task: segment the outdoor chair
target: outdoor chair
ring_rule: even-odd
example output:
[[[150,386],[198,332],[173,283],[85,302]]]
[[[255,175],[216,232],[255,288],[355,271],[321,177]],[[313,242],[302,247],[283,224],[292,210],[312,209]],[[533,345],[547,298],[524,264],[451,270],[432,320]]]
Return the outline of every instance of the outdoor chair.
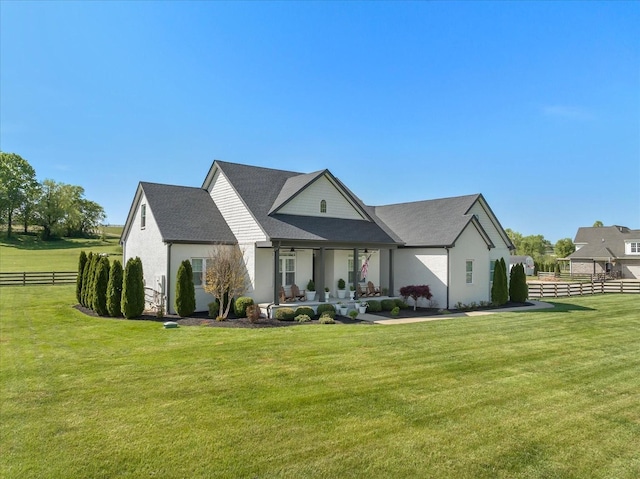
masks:
[[[295,300],[301,300],[305,299],[305,293],[303,290],[301,293],[298,287],[295,283],[291,285],[291,295],[294,299]]]
[[[370,280],[367,284],[367,296],[380,296],[381,292],[379,288],[374,287],[374,285]]]
[[[285,303],[290,301],[294,301],[296,300],[294,296],[293,295],[287,296],[286,293],[285,289],[282,285],[280,288],[280,302]]]
[[[369,296],[368,292],[366,287],[363,288],[358,282],[358,296],[360,297],[364,297]]]

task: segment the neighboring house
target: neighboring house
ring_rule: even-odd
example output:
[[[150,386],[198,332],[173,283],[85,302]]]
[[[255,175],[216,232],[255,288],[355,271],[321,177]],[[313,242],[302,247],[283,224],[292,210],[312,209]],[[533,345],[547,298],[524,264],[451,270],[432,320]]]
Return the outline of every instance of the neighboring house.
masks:
[[[606,227],[582,227],[578,229],[574,242],[577,250],[566,258],[570,261],[570,273],[575,274],[591,274],[595,275],[605,273],[613,274],[625,278],[640,279],[640,229],[631,230],[627,227],[614,225]]]
[[[259,303],[278,303],[280,288],[297,284],[303,291],[309,279],[314,279],[318,292],[316,300],[323,300],[325,285],[335,295],[338,279],[343,278],[348,283],[371,281],[391,295],[397,295],[401,286],[413,284],[429,284],[433,292],[435,305],[451,308],[457,303],[489,301],[494,261],[503,256],[507,262],[512,244],[482,195],[476,195],[375,207],[367,206],[327,169],[308,174],[216,161],[208,172],[201,188],[185,187],[142,182],[138,185],[121,238],[124,262],[137,256],[142,260],[146,288],[157,296],[163,296],[169,312],[174,312],[176,274],[181,261],[189,259],[193,267],[198,311],[206,310],[213,298],[202,287],[207,259],[212,248],[221,245],[238,245],[244,253],[249,287],[246,294]]]
[[[519,255],[513,255],[509,257],[510,262],[509,271],[515,264],[523,264],[525,273],[526,276],[530,276],[534,275],[535,269],[535,264],[533,259],[531,256],[523,255],[517,256]]]

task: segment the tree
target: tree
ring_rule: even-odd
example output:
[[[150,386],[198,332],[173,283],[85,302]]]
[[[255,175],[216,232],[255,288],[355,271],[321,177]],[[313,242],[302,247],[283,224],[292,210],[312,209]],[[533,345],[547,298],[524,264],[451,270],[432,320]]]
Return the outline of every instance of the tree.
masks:
[[[107,303],[107,291],[110,266],[108,258],[105,256],[100,256],[97,264],[93,288],[94,290],[93,294],[94,302],[93,308],[98,315],[103,316],[108,316]]]
[[[189,260],[184,260],[180,265],[177,272],[176,294],[175,305],[177,314],[182,317],[190,316],[195,310],[196,305],[195,294],[195,289],[193,279],[193,273],[191,263]]]
[[[564,238],[557,241],[554,248],[554,252],[558,258],[565,258],[571,254],[576,251],[575,245],[570,238]]]
[[[84,267],[82,275],[81,295],[80,302],[81,305],[86,307],[88,306],[87,302],[88,294],[89,273],[90,267],[92,263],[94,254],[91,251],[87,256],[87,260]]]
[[[593,227],[603,227],[604,225],[602,221],[598,220],[594,222]]]
[[[29,195],[30,191],[37,188],[37,182],[35,176],[35,171],[28,162],[15,153],[10,153],[0,152],[0,207],[2,215],[6,216],[7,226],[7,237],[11,237],[13,217],[15,211],[23,205]]]
[[[519,254],[520,247],[522,240],[523,237],[521,233],[516,232],[508,228],[505,231],[507,235],[513,244],[515,248],[515,254]]]
[[[76,296],[78,303],[82,304],[82,285],[84,269],[87,262],[87,256],[85,251],[81,251],[79,256],[78,267],[78,272],[76,282]]]
[[[427,300],[431,299],[432,295],[430,291],[430,287],[427,285],[411,285],[409,286],[405,286],[400,288],[400,294],[406,301],[410,296],[413,300],[413,306],[415,312],[417,305],[418,299],[422,297]]]
[[[510,274],[509,289],[509,296],[512,302],[525,302],[528,296],[528,288],[524,266],[521,262],[512,266]]]
[[[509,294],[507,282],[506,263],[502,257],[495,262],[494,275],[491,291],[491,299],[492,303],[498,306],[505,304],[508,300],[508,294]]]
[[[128,319],[138,317],[143,313],[145,301],[144,292],[143,271],[141,259],[138,257],[128,259],[125,267],[123,281],[122,299],[121,306],[124,317]]]
[[[41,195],[35,209],[35,218],[37,223],[43,228],[41,237],[45,240],[49,240],[57,233],[60,226],[67,213],[69,207],[72,202],[73,191],[68,188],[71,185],[66,185],[62,183],[57,183],[53,180],[49,179],[45,179],[42,184],[41,191]]]
[[[206,271],[204,289],[215,297],[220,301],[220,307],[219,311],[220,319],[227,319],[233,298],[243,295],[246,290],[247,278],[247,273],[245,263],[244,254],[238,245],[222,245],[218,244],[211,250],[206,263]]]
[[[112,262],[109,274],[109,278],[107,288],[107,310],[110,316],[115,317],[121,316],[122,313],[121,308],[121,302],[123,283],[123,271],[121,262],[117,259]]]

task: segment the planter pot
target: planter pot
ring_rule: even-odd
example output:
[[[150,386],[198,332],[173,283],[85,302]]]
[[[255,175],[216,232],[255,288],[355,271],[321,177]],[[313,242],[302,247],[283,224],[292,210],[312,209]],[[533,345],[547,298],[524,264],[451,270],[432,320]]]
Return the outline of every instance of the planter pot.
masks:
[[[329,302],[330,300],[330,292],[325,292],[325,302]]]
[[[340,290],[340,288],[337,292],[339,300],[340,299],[344,299],[346,296],[346,290]]]
[[[356,291],[349,291],[349,296],[351,300],[354,300],[355,292]]]
[[[367,307],[365,306],[358,306],[358,310],[360,314],[362,314],[366,313]]]
[[[340,307],[339,309],[340,315],[345,316],[346,316],[348,311],[348,307],[344,306],[346,307]]]
[[[306,291],[305,293],[307,302],[308,301],[313,301],[315,298],[316,292],[314,291]]]

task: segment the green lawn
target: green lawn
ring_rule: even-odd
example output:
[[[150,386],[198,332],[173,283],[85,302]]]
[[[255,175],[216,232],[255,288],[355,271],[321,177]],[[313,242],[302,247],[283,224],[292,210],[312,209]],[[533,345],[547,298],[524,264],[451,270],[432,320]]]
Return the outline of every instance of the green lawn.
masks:
[[[606,295],[558,300],[554,310],[502,314],[396,326],[305,325],[258,330],[191,327],[164,330],[160,323],[86,317],[74,310],[73,286],[7,287],[0,289],[1,368],[0,373],[0,478],[245,478],[416,478],[640,478],[640,298],[636,295]]]
[[[108,253],[122,259],[122,250],[119,244],[119,238],[108,235],[103,239],[62,239],[46,242],[33,235],[14,234],[11,239],[7,239],[5,235],[0,236],[0,271],[4,272],[65,271],[77,271],[80,251],[100,253]]]

